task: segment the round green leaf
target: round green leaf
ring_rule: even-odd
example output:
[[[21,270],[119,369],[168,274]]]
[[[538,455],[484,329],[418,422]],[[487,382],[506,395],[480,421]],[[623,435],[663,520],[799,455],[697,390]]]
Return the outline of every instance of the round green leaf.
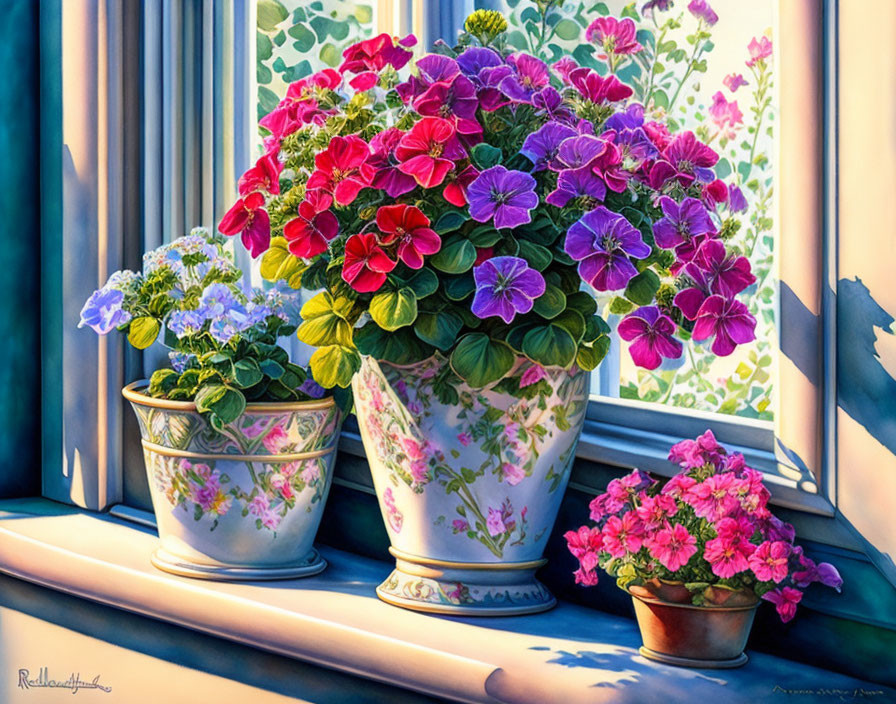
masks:
[[[576,364],[585,371],[591,371],[597,367],[609,351],[610,343],[610,338],[606,335],[599,338],[591,345],[580,347],[576,357]]]
[[[245,408],[246,402],[242,393],[236,389],[222,384],[207,384],[198,391],[195,400],[197,409],[202,413],[209,413],[216,417],[224,425],[231,423],[239,417]]]
[[[465,276],[451,277],[444,277],[442,281],[445,296],[452,301],[462,301],[475,291],[475,283],[471,274]]]
[[[595,314],[597,310],[597,304],[592,295],[585,291],[579,291],[567,296],[567,307],[578,311],[586,318]]]
[[[468,271],[474,264],[477,256],[475,247],[468,239],[456,237],[444,243],[440,251],[431,257],[430,262],[432,266],[440,271],[450,274],[459,274]]]
[[[354,343],[361,354],[368,355],[380,360],[384,360],[397,364],[411,364],[427,358],[433,354],[435,348],[423,342],[410,328],[403,328],[391,333],[384,330],[372,321],[354,330]]]
[[[307,344],[317,347],[336,344],[351,347],[353,343],[352,325],[347,319],[353,303],[347,299],[340,297],[334,298],[329,292],[325,291],[318,294],[304,304],[301,310],[303,321],[297,331],[298,338]]]
[[[438,234],[445,234],[456,230],[462,226],[469,218],[466,214],[455,210],[450,210],[443,213],[434,223],[433,228]]]
[[[412,289],[408,287],[403,287],[397,290],[388,291],[376,294],[370,302],[369,311],[372,319],[384,330],[393,331],[413,323],[417,317],[417,299]]]
[[[332,388],[336,386],[344,388],[348,387],[354,374],[360,367],[360,357],[356,351],[343,345],[329,345],[316,350],[311,357],[310,362],[311,371],[316,382],[325,388]]]
[[[154,343],[161,329],[160,322],[155,318],[147,316],[135,318],[130,322],[128,334],[128,340],[131,345],[138,349],[145,349]]]
[[[585,333],[586,327],[585,320],[578,311],[572,310],[567,310],[562,313],[552,320],[552,324],[562,328],[569,332],[577,344],[581,341]]]
[[[628,284],[625,290],[625,297],[632,302],[638,305],[643,306],[649,305],[653,302],[655,294],[659,289],[661,283],[657,274],[651,270],[647,269],[631,279]]]
[[[513,366],[516,356],[510,346],[503,342],[494,340],[482,333],[468,333],[461,338],[450,357],[450,364],[455,373],[466,381],[472,388],[481,388],[499,380],[507,374]]]
[[[443,351],[450,349],[457,340],[457,335],[463,327],[463,320],[457,315],[449,311],[443,311],[438,313],[420,313],[414,325],[414,332],[423,341]]]
[[[330,67],[335,67],[340,63],[341,59],[340,53],[336,46],[331,43],[325,43],[321,49],[319,55],[322,62]]]
[[[558,287],[548,284],[545,289],[545,293],[534,301],[534,312],[547,319],[551,319],[556,317],[566,309],[567,305],[567,297]]]
[[[545,247],[524,239],[519,241],[519,248],[518,255],[527,261],[529,266],[541,272],[549,266],[553,258],[552,253]]]
[[[471,159],[476,167],[482,170],[487,169],[500,163],[502,158],[502,150],[484,142],[480,142],[471,149]]]
[[[580,28],[578,24],[572,20],[568,19],[561,19],[556,25],[554,29],[557,37],[567,41],[576,39],[579,34]]]
[[[264,376],[257,362],[251,358],[245,358],[238,361],[233,365],[235,386],[242,389],[248,388],[262,381]]]
[[[403,283],[412,290],[416,296],[418,300],[426,297],[436,292],[439,282],[437,275],[430,268],[422,268],[407,280]]]
[[[316,41],[315,35],[303,24],[296,24],[288,29],[288,34],[295,39],[293,45],[296,50],[301,53],[306,53],[312,49]]]
[[[266,32],[272,31],[284,20],[288,17],[288,12],[281,2],[277,0],[258,0],[256,5],[257,21],[258,28]]]
[[[575,340],[569,332],[563,328],[553,324],[536,327],[527,332],[523,340],[522,348],[525,355],[543,366],[554,366],[567,367],[575,360],[577,352],[577,345]]]

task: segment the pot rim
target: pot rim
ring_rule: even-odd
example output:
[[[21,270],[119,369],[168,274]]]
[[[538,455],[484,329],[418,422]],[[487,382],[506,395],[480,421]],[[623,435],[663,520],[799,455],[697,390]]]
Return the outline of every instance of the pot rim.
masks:
[[[415,368],[434,359],[442,363],[450,365],[450,359],[439,351],[437,350],[430,356],[422,360],[408,364],[399,364],[383,359],[378,358],[372,355],[361,355],[362,358],[369,358],[374,360],[379,364],[385,364],[396,369],[403,369],[407,370]],[[510,375],[521,363],[527,361],[533,364],[538,364],[519,352],[513,351],[516,357],[514,366],[511,371],[505,377]],[[544,366],[540,365],[546,370],[563,371],[569,373],[571,368],[567,368],[555,365]],[[585,373],[581,368],[578,373]],[[488,386],[482,388],[489,388],[492,384]]]
[[[144,406],[173,410],[198,412],[196,405],[193,401],[180,401],[164,399],[158,399],[141,393],[142,389],[148,387],[149,383],[148,379],[141,379],[130,383],[122,389],[122,395],[130,402]],[[254,413],[314,410],[330,408],[336,404],[333,396],[308,401],[280,402],[262,402],[248,403],[244,412]]]
[[[685,604],[665,601],[661,599],[652,599],[635,595],[625,588],[625,590],[633,599],[637,599],[646,604],[652,604],[678,608],[702,611],[723,612],[747,611],[757,609],[762,600],[757,598],[755,602],[749,605],[729,606],[700,606],[692,604]]]

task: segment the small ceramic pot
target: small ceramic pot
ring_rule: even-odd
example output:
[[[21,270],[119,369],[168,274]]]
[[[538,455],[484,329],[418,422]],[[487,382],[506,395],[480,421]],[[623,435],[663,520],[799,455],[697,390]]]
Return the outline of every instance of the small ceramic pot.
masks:
[[[690,594],[680,583],[656,582],[638,587],[633,585],[629,588],[643,642],[640,652],[646,658],[673,665],[700,668],[730,668],[742,666],[749,658],[744,652],[759,600],[752,592],[727,590],[710,587],[704,595],[707,599],[707,606],[696,606],[690,603]]]
[[[332,398],[306,402],[249,404],[241,417],[220,431],[213,428],[192,403],[152,398],[140,392],[147,382],[134,382],[122,391],[138,417],[151,496],[161,543],[151,558],[154,565],[162,570],[184,576],[216,580],[281,579],[308,576],[321,572],[327,564],[312,547],[331,482],[334,458],[342,417]]]
[[[544,611],[556,603],[550,592],[533,577],[545,561],[542,556],[560,506],[584,420],[588,389],[588,374],[549,368],[544,381],[549,392],[524,400],[494,389],[473,389],[462,383],[445,384],[441,379],[448,361],[438,355],[412,366],[398,366],[365,357],[352,383],[360,430],[397,567],[377,591],[381,599],[395,605],[427,612],[476,615],[504,615]],[[516,374],[531,363],[521,358],[515,368]]]

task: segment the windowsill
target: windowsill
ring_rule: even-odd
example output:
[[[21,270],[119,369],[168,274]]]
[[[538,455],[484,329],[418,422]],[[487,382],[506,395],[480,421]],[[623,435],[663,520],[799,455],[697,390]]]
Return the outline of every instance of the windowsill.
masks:
[[[728,702],[770,701],[786,690],[832,689],[873,691],[896,698],[896,691],[762,653],[753,653],[747,666],[733,671],[692,671],[649,662],[638,655],[639,634],[633,621],[565,603],[544,614],[513,618],[452,618],[429,616],[398,609],[377,600],[373,588],[389,573],[390,565],[327,548],[320,549],[331,566],[321,575],[301,580],[264,583],[215,583],[176,577],[154,569],[148,559],[158,540],[153,532],[122,520],[73,509],[41,499],[0,501],[0,571],[54,589],[306,661],[429,694],[466,702],[629,702],[661,699],[669,704],[714,698]]]

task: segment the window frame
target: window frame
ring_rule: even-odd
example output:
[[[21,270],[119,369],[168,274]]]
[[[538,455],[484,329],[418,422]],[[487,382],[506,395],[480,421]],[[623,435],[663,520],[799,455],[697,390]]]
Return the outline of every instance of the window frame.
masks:
[[[43,114],[41,170],[47,193],[59,193],[58,203],[68,203],[74,185],[63,177],[62,150],[81,141],[90,163],[79,175],[96,193],[87,219],[50,204],[41,228],[46,255],[44,285],[44,410],[43,497],[98,511],[123,504],[123,414],[129,413],[119,392],[125,377],[134,377],[135,367],[153,368],[153,359],[126,363],[123,342],[115,337],[97,338],[89,331],[74,329],[72,311],[110,272],[124,266],[124,246],[115,233],[137,226],[145,249],[198,222],[213,225],[235,195],[236,176],[250,164],[254,111],[255,4],[250,0],[221,6],[208,0],[195,7],[178,9],[163,0],[149,0],[137,11],[145,51],[138,75],[125,75],[123,38],[136,19],[126,14],[127,3],[100,3],[93,23],[87,21],[88,0],[53,0],[41,6],[41,24],[63,37],[55,54],[49,38],[42,38],[42,75],[47,79],[77,52],[84,56],[80,69],[94,78],[75,90],[63,80],[47,100],[58,99],[58,108]],[[779,400],[775,423],[605,398],[590,401],[577,458],[625,468],[635,466],[668,476],[677,469],[665,459],[670,443],[712,428],[720,441],[743,452],[749,463],[767,474],[774,503],[811,514],[834,516],[835,456],[825,451],[832,441],[831,404],[836,402],[833,372],[833,306],[825,291],[836,249],[835,222],[822,207],[830,150],[821,129],[806,130],[807,123],[833,128],[833,115],[818,97],[829,94],[833,68],[824,51],[822,25],[831,4],[824,0],[778,0],[779,36],[788,38],[784,49],[775,41],[779,102],[779,145],[790,145],[779,154],[779,203],[788,202],[788,210],[778,209],[780,278],[808,312],[812,344],[804,345],[802,370],[789,361],[788,352],[806,326],[790,328],[793,312],[786,308],[779,314]],[[122,183],[126,137],[122,91],[126,80],[142,81],[144,103],[141,150],[142,202],[146,205],[138,212],[128,210]],[[427,0],[378,0],[377,28],[381,31],[415,31],[424,36],[441,33]],[[350,427],[343,432],[342,451],[364,456],[358,436]],[[62,120],[82,103],[82,118],[95,112],[96,122]],[[80,264],[77,278],[62,265],[73,257]],[[189,54],[202,56],[198,69],[188,64]],[[790,152],[802,152],[800,158],[787,159]]]

